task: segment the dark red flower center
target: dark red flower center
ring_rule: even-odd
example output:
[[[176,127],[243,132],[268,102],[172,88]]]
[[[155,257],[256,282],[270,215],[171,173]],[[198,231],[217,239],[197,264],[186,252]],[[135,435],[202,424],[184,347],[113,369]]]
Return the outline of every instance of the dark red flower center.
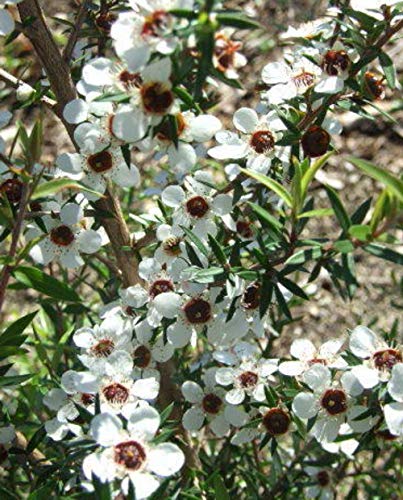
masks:
[[[0,186],[0,192],[5,194],[9,202],[13,204],[15,203],[19,203],[21,199],[22,194],[23,184],[20,180],[12,178],[14,179],[9,179],[3,182]]]
[[[173,93],[168,85],[161,82],[152,82],[146,84],[142,86],[140,91],[142,100],[143,106],[146,111],[151,114],[162,115],[166,114],[173,103],[174,99]]]
[[[158,37],[164,34],[168,27],[171,19],[171,17],[169,13],[163,10],[157,10],[147,17],[143,25],[141,34],[144,36]]]
[[[402,362],[402,355],[400,351],[393,349],[386,349],[377,352],[373,354],[373,358],[375,366],[379,369],[390,369],[396,364]]]
[[[298,89],[302,89],[307,88],[311,86],[315,83],[315,75],[309,72],[303,71],[302,72],[298,74],[293,76],[293,80],[295,85]]]
[[[275,436],[284,434],[288,431],[290,424],[290,417],[285,411],[280,408],[271,408],[263,417],[263,424],[266,430],[270,435]]]
[[[205,198],[201,196],[195,196],[191,198],[186,202],[186,209],[190,216],[198,219],[202,218],[206,215],[209,210],[209,205]]]
[[[371,72],[367,71],[364,75],[364,84],[366,89],[372,97],[376,99],[380,99],[384,98],[385,94],[386,87],[383,81],[383,78],[378,76]]]
[[[221,409],[223,402],[220,397],[212,393],[205,395],[202,401],[202,406],[205,412],[207,413],[214,414],[218,414]]]
[[[236,230],[238,234],[242,237],[246,239],[251,239],[253,236],[253,231],[250,222],[241,220],[236,222]]]
[[[138,73],[132,73],[127,70],[122,70],[118,76],[119,81],[120,81],[125,88],[128,89],[131,87],[135,87],[140,88],[142,83],[142,79],[140,74]]]
[[[258,308],[260,303],[261,293],[261,288],[259,283],[252,283],[246,288],[242,298],[242,302],[241,303],[244,308],[248,310],[253,310]]]
[[[343,50],[337,51],[333,50],[329,50],[323,58],[322,63],[322,68],[328,75],[332,76],[336,76],[340,73],[346,71],[349,67],[351,62],[349,57],[347,53]]]
[[[185,316],[189,323],[194,324],[203,324],[208,322],[211,318],[211,306],[209,302],[201,298],[193,298],[184,305],[183,309]]]
[[[306,156],[312,157],[316,157],[321,156],[327,152],[331,137],[327,131],[317,125],[313,125],[304,133],[301,139],[301,144],[304,152]]]
[[[337,389],[328,389],[323,395],[321,400],[321,404],[324,409],[331,415],[337,415],[343,413],[347,410],[347,399],[346,394],[343,390]]]
[[[123,404],[128,400],[129,396],[129,392],[127,388],[121,384],[117,383],[113,383],[103,388],[102,392],[105,398],[108,402],[113,403]]]
[[[146,453],[144,447],[138,442],[133,440],[120,443],[114,447],[114,458],[115,462],[126,467],[126,468],[134,471],[140,469],[140,468],[146,459]]]
[[[74,241],[75,237],[72,231],[67,225],[61,225],[52,229],[50,232],[50,238],[52,242],[56,245],[65,247],[70,245]]]
[[[309,359],[308,364],[311,365],[318,364],[327,365],[327,361],[326,359],[318,358],[314,358],[310,360]]]
[[[173,283],[170,280],[166,279],[159,279],[152,283],[149,292],[150,297],[154,298],[160,294],[173,291],[174,289]]]
[[[85,406],[88,406],[94,402],[95,398],[96,397],[92,394],[86,393],[82,393],[80,397],[80,399],[81,403]]]
[[[259,154],[264,154],[269,152],[273,149],[275,144],[275,140],[273,135],[271,131],[267,130],[258,130],[251,135],[250,141],[250,145],[255,152]]]
[[[258,381],[258,375],[255,373],[251,371],[247,371],[243,373],[237,377],[242,388],[248,388],[256,386],[256,385]]]
[[[323,470],[317,473],[317,477],[318,483],[321,487],[326,487],[330,482],[330,477],[327,471]]]
[[[92,155],[88,157],[87,162],[89,166],[93,171],[97,173],[101,173],[105,172],[109,170],[113,167],[113,163],[112,156],[108,151],[103,151]]]
[[[133,354],[134,364],[137,367],[142,369],[146,368],[150,364],[152,356],[150,351],[146,346],[142,345],[140,345],[135,349]]]
[[[104,338],[106,339],[102,339],[96,344],[91,348],[91,352],[97,357],[108,357],[113,351],[115,347],[115,346],[114,342],[110,339]]]
[[[181,254],[181,250],[180,245],[181,239],[177,237],[171,237],[169,238],[163,242],[163,248],[164,252],[171,256],[177,256]]]

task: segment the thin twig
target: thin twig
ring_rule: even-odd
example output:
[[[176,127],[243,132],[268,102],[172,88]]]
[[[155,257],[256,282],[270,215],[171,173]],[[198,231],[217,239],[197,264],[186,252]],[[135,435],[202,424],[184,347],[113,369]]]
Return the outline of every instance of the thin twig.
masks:
[[[17,78],[6,71],[0,68],[0,80],[1,80],[13,88],[17,90],[23,87],[35,93],[35,89],[28,84]],[[56,101],[46,96],[42,96],[40,100],[42,102],[50,108],[53,109],[56,105]]]
[[[88,0],[83,0],[81,4],[76,18],[74,27],[71,33],[65,48],[63,52],[63,58],[66,62],[70,61],[77,41],[81,30],[82,25],[86,19],[88,7]]]

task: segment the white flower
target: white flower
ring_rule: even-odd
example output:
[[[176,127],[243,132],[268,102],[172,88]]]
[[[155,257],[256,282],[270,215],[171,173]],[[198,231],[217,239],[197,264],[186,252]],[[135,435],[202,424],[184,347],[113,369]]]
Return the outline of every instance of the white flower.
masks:
[[[133,410],[128,416],[127,431],[123,430],[122,421],[114,415],[107,413],[101,413],[94,418],[91,425],[91,433],[93,437],[104,449],[86,457],[83,464],[83,470],[86,477],[91,480],[92,474],[96,475],[103,482],[111,482],[116,478],[122,479],[128,478],[134,486],[136,498],[140,500],[148,497],[158,488],[161,478],[168,477],[179,471],[183,466],[185,457],[181,450],[175,445],[171,443],[161,443],[154,446],[151,442],[160,424],[160,417],[156,410],[148,406],[144,406]]]
[[[241,42],[231,40],[231,36],[235,30],[232,29],[226,29],[215,33],[215,44],[213,54],[213,65],[228,78],[235,79],[240,78],[237,69],[245,66],[247,64],[247,60],[245,56],[238,51],[243,48]]]
[[[248,415],[241,409],[233,406],[226,403],[224,398],[225,392],[222,388],[216,387],[214,376],[217,369],[213,368],[206,371],[204,378],[205,386],[204,390],[198,383],[191,381],[186,381],[182,386],[181,390],[186,401],[192,403],[192,407],[185,412],[183,416],[183,424],[185,428],[190,431],[198,431],[202,426],[207,418],[209,427],[216,436],[222,437],[228,433],[231,425],[236,427],[240,427],[245,424],[248,419]]]
[[[333,489],[331,473],[329,470],[315,466],[305,466],[304,469],[306,473],[310,476],[311,481],[317,483],[312,485],[305,488],[304,491],[306,498],[319,498],[319,500],[333,500],[335,495]]]
[[[234,125],[241,135],[228,131],[221,131],[216,134],[216,140],[221,144],[208,150],[208,154],[215,159],[219,160],[232,159],[240,159],[250,156],[254,158],[261,156],[267,160],[279,154],[280,148],[275,144],[281,137],[281,132],[285,129],[285,125],[278,117],[275,112],[271,112],[263,117],[259,117],[254,109],[243,107],[238,110],[234,113],[233,120]]]
[[[47,236],[39,242],[30,252],[31,257],[36,261],[45,265],[54,260],[59,260],[62,265],[68,268],[75,268],[81,266],[84,262],[80,254],[82,253],[91,254],[97,252],[104,243],[102,233],[91,229],[87,229],[88,219],[83,218],[83,210],[80,205],[73,203],[68,203],[61,208],[60,212],[59,219],[48,216],[42,218],[48,232]],[[27,234],[27,238],[30,239],[43,235],[37,228],[32,228]]]
[[[69,153],[64,153],[57,158],[57,166],[62,170],[69,174],[74,178],[78,179],[84,184],[99,193],[104,193],[109,178],[121,187],[130,187],[138,185],[140,181],[140,175],[136,166],[132,164],[128,167],[120,148],[111,148],[91,154]],[[87,195],[86,196],[92,199],[98,198],[95,194]]]
[[[279,368],[280,373],[290,376],[300,376],[306,371],[315,363],[319,363],[334,368],[342,369],[347,367],[347,364],[342,357],[337,354],[345,341],[342,339],[334,339],[326,342],[317,350],[311,341],[306,339],[297,339],[292,342],[290,350],[291,355],[299,361],[287,361],[280,363]]]
[[[208,234],[215,235],[217,230],[214,220],[214,216],[222,217],[230,213],[232,209],[232,197],[226,194],[215,194],[213,189],[209,186],[213,181],[210,175],[200,171],[193,177],[186,177],[186,183],[187,191],[177,185],[172,185],[165,188],[161,195],[162,202],[166,205],[175,209],[172,217],[174,226],[183,226],[191,228],[194,233],[202,240],[208,241]]]
[[[312,418],[318,416],[315,423],[310,432],[319,442],[329,443],[334,441],[338,435],[341,426],[346,420],[351,427],[358,432],[363,432],[370,429],[374,424],[376,420],[370,418],[363,421],[353,422],[357,415],[356,407],[344,387],[332,386],[331,381],[331,371],[326,367],[319,364],[314,364],[309,370],[304,373],[304,381],[313,391],[313,393],[303,392],[299,393],[294,399],[292,406],[294,412],[299,418],[306,419]],[[344,386],[344,375],[341,380]]]
[[[318,80],[321,73],[320,68],[305,57],[297,57],[291,65],[284,62],[278,62],[268,63],[262,70],[262,81],[272,87],[261,96],[270,104],[279,104],[306,92],[309,88],[313,87]]]
[[[226,401],[233,405],[240,405],[248,395],[253,401],[263,402],[266,398],[264,388],[268,384],[269,378],[277,369],[278,360],[274,359],[258,359],[250,357],[243,361],[241,357],[241,362],[231,367],[219,368],[216,373],[216,382],[221,385],[226,386],[232,385],[233,387],[225,396]]]
[[[390,432],[394,435],[399,436],[403,436],[403,364],[401,363],[395,365],[392,369],[391,377],[388,383],[388,392],[396,402],[386,404],[383,408],[385,420]]]
[[[389,380],[391,368],[397,364],[402,364],[403,359],[401,350],[397,348],[391,348],[384,340],[369,329],[363,326],[358,326],[351,332],[349,346],[352,353],[356,356],[365,360],[363,364],[355,366],[351,369],[350,383],[354,385],[355,393],[359,394],[365,389],[369,389],[375,387],[379,382],[383,382]]]

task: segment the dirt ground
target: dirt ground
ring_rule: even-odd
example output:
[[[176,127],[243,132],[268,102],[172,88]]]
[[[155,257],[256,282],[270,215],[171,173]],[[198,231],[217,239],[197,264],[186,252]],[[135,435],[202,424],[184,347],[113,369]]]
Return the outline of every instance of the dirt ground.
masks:
[[[311,301],[294,310],[295,316],[302,316],[299,320],[288,327],[280,351],[284,353],[292,339],[302,335],[318,340],[345,334],[347,330],[362,322],[373,325],[374,329],[389,329],[396,318],[402,318],[403,301],[401,297],[402,283],[402,274],[397,266],[359,251],[356,255],[357,275],[360,286],[351,302],[343,302],[326,275],[321,276],[313,289],[314,293]],[[338,191],[341,197],[352,210],[368,197],[380,193],[380,186],[353,169],[343,160],[343,156],[350,155],[364,158],[396,174],[402,173],[403,161],[402,155],[403,127],[390,124],[381,116],[374,122],[344,114],[340,118],[345,127],[342,135],[334,142],[340,152],[326,168],[321,180],[330,184]],[[256,35],[239,35],[244,42],[244,52],[251,62],[247,70],[241,72],[241,79],[246,91],[229,91],[227,86],[221,91],[225,93],[222,118],[228,123],[232,112],[240,106],[252,106],[258,102],[258,97],[253,91],[264,65],[281,57],[279,49],[273,49],[279,32],[291,25],[311,19],[323,12],[325,1],[277,1],[257,2],[256,13],[259,20],[267,29],[267,33]],[[68,141],[58,123],[51,117],[45,131],[45,148],[44,161],[51,164],[57,154],[68,148]],[[59,0],[50,0],[41,2],[49,15],[63,17],[75,2]],[[335,231],[332,217],[324,217],[311,228],[312,234],[331,234]],[[403,70],[403,40],[399,45],[390,49],[401,78]],[[383,105],[390,110],[396,107],[398,92],[390,93]],[[232,5],[251,12],[251,2],[232,2]],[[38,67],[30,68],[29,79],[35,79],[39,71]],[[325,202],[324,193],[318,189],[319,206]],[[392,113],[396,119],[403,118],[403,110]],[[28,305],[33,299],[29,296],[23,296]],[[20,51],[27,50],[29,59],[29,47],[22,46]],[[19,291],[18,300],[21,304],[22,297]],[[262,46],[265,51],[260,53]]]

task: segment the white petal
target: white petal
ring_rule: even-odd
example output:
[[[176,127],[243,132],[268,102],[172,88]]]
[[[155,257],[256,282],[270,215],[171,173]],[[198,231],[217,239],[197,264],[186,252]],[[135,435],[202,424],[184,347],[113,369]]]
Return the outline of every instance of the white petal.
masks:
[[[83,348],[89,348],[93,346],[95,342],[94,333],[92,329],[84,327],[76,331],[74,335],[73,334],[73,339],[76,346]]]
[[[206,114],[201,114],[194,118],[191,123],[190,128],[191,134],[194,140],[198,142],[205,142],[211,139],[222,127],[220,120],[214,116]]]
[[[233,369],[229,368],[219,368],[216,373],[216,380],[218,384],[226,386],[232,384],[234,380],[234,374]]]
[[[152,406],[147,405],[147,406],[137,408],[133,410],[129,416],[128,429],[131,431],[145,435],[147,440],[152,439],[156,433],[159,427],[160,423],[160,417],[158,411],[151,407]]]
[[[232,206],[233,198],[229,195],[224,194],[220,194],[216,196],[215,197],[213,201],[213,208],[214,212],[218,215],[223,216],[230,213],[232,210]]]
[[[141,139],[145,136],[147,128],[147,121],[140,109],[134,108],[130,106],[122,106],[113,117],[112,124],[112,131],[116,137],[130,143],[131,142],[135,142]]]
[[[181,187],[176,185],[172,185],[164,189],[161,194],[161,199],[164,204],[170,207],[178,207],[182,203],[185,198],[185,192]]]
[[[107,357],[107,361],[105,365],[105,370],[107,375],[112,377],[117,374],[129,376],[132,370],[133,366],[133,359],[131,355],[127,352],[122,350],[116,350]]]
[[[330,384],[331,376],[330,370],[326,367],[320,364],[314,364],[309,370],[305,372],[303,377],[305,382],[311,389],[316,390],[320,390],[326,387]]]
[[[83,259],[80,256],[78,252],[74,249],[68,249],[67,251],[60,255],[60,263],[67,268],[71,269],[75,269],[78,267],[82,266],[84,263]]]
[[[363,387],[358,380],[351,371],[347,371],[349,372],[344,373],[341,378],[341,382],[345,390],[352,396],[356,396],[360,395],[363,391],[364,389]]]
[[[91,85],[99,86],[110,85],[113,81],[112,77],[111,72],[112,61],[108,59],[104,58],[97,58],[86,64],[83,69],[82,75],[85,82]]]
[[[223,414],[220,414],[212,420],[209,424],[209,426],[213,433],[218,437],[223,437],[229,432],[230,428],[230,426]]]
[[[187,381],[182,384],[181,390],[185,400],[191,403],[198,403],[202,401],[204,394],[202,388],[196,383],[192,381]]]
[[[397,363],[392,369],[391,378],[388,384],[388,391],[391,396],[397,401],[403,403],[403,363]]]
[[[379,382],[378,370],[369,368],[369,367],[362,365],[358,365],[351,368],[351,372],[358,380],[364,389],[369,389],[375,387]]]
[[[50,409],[54,411],[57,411],[62,405],[66,403],[67,399],[67,396],[65,391],[61,389],[55,388],[56,389],[51,389],[43,398],[43,403]]]
[[[245,392],[241,389],[240,389],[235,388],[226,393],[226,394],[225,398],[227,402],[233,405],[237,405],[242,403],[245,398]]]
[[[233,159],[237,159],[244,158],[247,154],[248,149],[246,145],[242,144],[242,145],[230,145],[225,144],[225,145],[216,146],[208,150],[208,154],[213,158],[218,160]]]
[[[83,210],[81,206],[75,203],[66,203],[60,211],[60,218],[62,223],[68,225],[73,225],[78,223],[83,217]]]
[[[159,389],[160,385],[158,380],[154,377],[147,377],[149,378],[140,379],[135,382],[133,386],[133,393],[138,397],[142,399],[148,400],[152,400],[158,397]]]
[[[292,408],[295,414],[300,418],[304,419],[308,419],[314,417],[317,413],[317,409],[315,405],[315,397],[309,393],[303,392],[298,394],[294,399],[292,404]]]
[[[137,167],[132,164],[128,167],[126,163],[122,162],[115,168],[113,170],[110,176],[113,181],[117,184],[122,187],[133,187],[139,185],[141,179],[139,171]]]
[[[197,159],[197,155],[195,149],[191,145],[180,142],[177,147],[171,145],[168,149],[168,153],[169,163],[175,170],[180,173],[186,173],[190,170],[196,165]]]
[[[179,323],[176,323],[167,328],[167,337],[169,342],[176,348],[180,348],[186,346],[190,342],[192,335],[192,329],[183,325]]]
[[[340,427],[340,421],[337,419],[323,419],[316,421],[310,433],[320,442],[333,442],[336,438],[338,434]]]
[[[279,372],[287,376],[297,376],[303,373],[306,367],[306,366],[303,362],[299,361],[285,361],[287,362],[282,362],[279,366]]]
[[[363,326],[357,326],[351,333],[350,337],[349,346],[352,353],[359,357],[363,358],[367,358],[371,356],[371,354],[375,352],[380,342],[376,334],[369,329]]]
[[[167,318],[175,318],[178,314],[182,301],[181,296],[173,292],[165,292],[156,296],[153,303],[158,312],[162,315]]]
[[[45,423],[45,428],[46,432],[52,440],[58,441],[62,440],[67,434],[69,429],[68,428],[65,423],[61,422],[56,418],[52,418],[54,419],[48,420]]]
[[[319,82],[315,87],[315,91],[319,93],[330,94],[334,94],[338,93],[342,91],[344,86],[344,80],[336,76],[330,76],[319,81]]]
[[[185,412],[183,416],[182,423],[185,429],[192,431],[198,431],[202,426],[206,417],[200,407],[194,406]]]
[[[247,413],[240,407],[238,406],[227,405],[224,411],[224,415],[227,421],[232,425],[236,427],[240,427],[248,421],[249,417]]]
[[[231,440],[231,444],[238,446],[243,444],[252,442],[257,436],[259,433],[257,429],[255,428],[244,428],[235,434]]]
[[[316,353],[316,348],[310,340],[304,339],[298,339],[293,341],[290,348],[290,352],[292,356],[300,360],[310,360],[314,358]]]
[[[244,133],[249,133],[253,132],[257,125],[259,120],[257,113],[253,109],[244,107],[238,110],[234,113],[233,122],[237,129]]]
[[[144,71],[143,69],[142,75],[143,79],[147,81],[160,81],[164,82],[168,81],[171,74],[172,64],[170,59],[166,57],[148,65]]]
[[[77,241],[80,251],[87,254],[91,254],[97,252],[101,248],[102,244],[102,237],[97,231],[89,229],[90,230],[85,230],[79,233],[78,238],[77,236]]]
[[[63,153],[57,157],[56,164],[60,169],[68,173],[75,174],[82,172],[82,162],[81,155],[74,153],[73,154],[67,153]]]
[[[394,403],[388,404],[384,406],[384,410],[385,420],[390,432],[397,436],[403,436],[403,403]]]
[[[109,413],[100,413],[94,417],[91,423],[91,430],[90,432],[95,441],[97,441],[100,445],[105,446],[109,446],[114,444],[119,439],[119,435],[122,428],[122,424],[120,419],[116,416]]]
[[[274,85],[280,83],[285,83],[289,80],[290,70],[286,64],[282,62],[272,62],[274,63],[269,63],[263,68],[262,73],[262,80],[266,83],[270,85]]]
[[[11,16],[8,11],[0,8],[0,36],[6,36],[13,32],[15,25],[13,18]]]
[[[132,72],[136,72],[144,66],[148,62],[150,55],[150,47],[146,44],[139,47],[133,47],[126,50],[120,55],[125,61],[128,67],[128,70]]]
[[[63,116],[65,120],[69,123],[74,124],[78,124],[85,121],[87,119],[89,106],[83,99],[74,99],[68,103],[65,107],[63,111]]]
[[[344,342],[344,339],[333,339],[324,343],[319,349],[319,353],[318,357],[327,359],[333,356],[339,351],[342,346]]]
[[[179,471],[182,467],[184,465],[185,457],[183,453],[179,448],[179,447],[171,443],[162,443],[151,449],[151,451],[148,456],[148,464],[151,470],[156,474],[160,476],[167,477],[172,475]]]

